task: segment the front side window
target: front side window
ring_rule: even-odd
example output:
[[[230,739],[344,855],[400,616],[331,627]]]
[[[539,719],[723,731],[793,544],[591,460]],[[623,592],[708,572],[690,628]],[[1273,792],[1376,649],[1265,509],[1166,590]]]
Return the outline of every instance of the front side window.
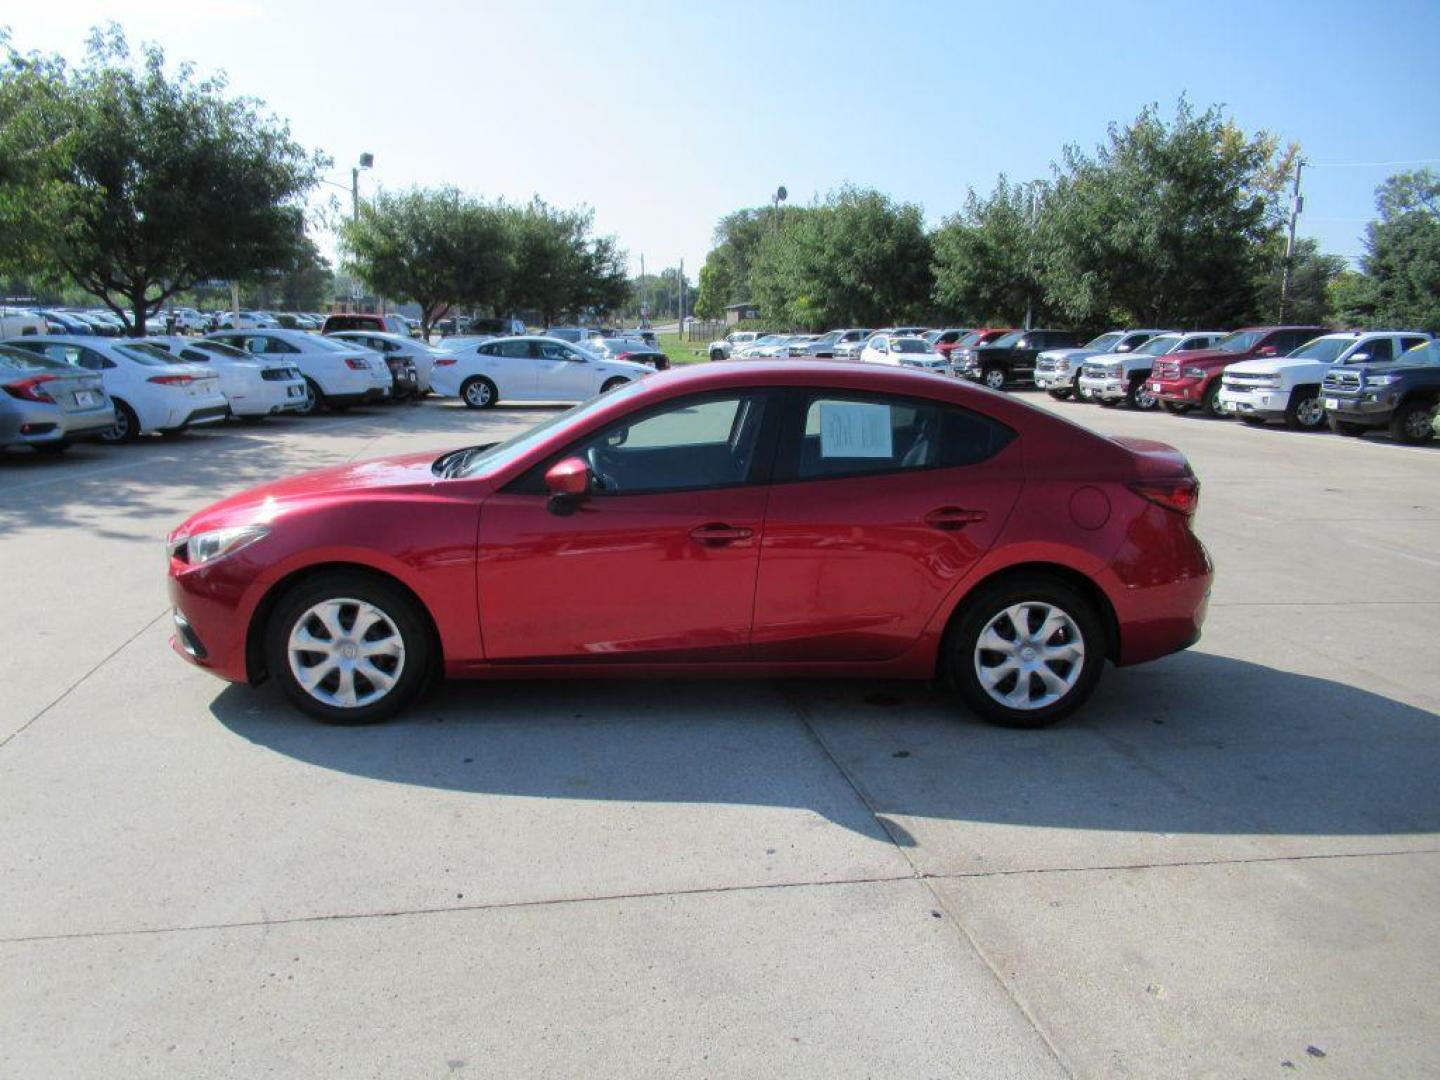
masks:
[[[565,452],[562,457],[581,457],[592,471],[596,496],[613,496],[728,487],[747,483],[751,479],[768,399],[764,392],[746,392],[673,402],[641,416],[620,421]],[[534,488],[533,480],[524,487]]]
[[[839,394],[832,396],[813,396],[805,403],[804,424],[798,441],[787,435],[785,476],[800,480],[824,479],[912,469],[964,466],[979,463],[999,452],[1015,435],[1000,423],[958,407],[918,399]]]
[[[514,359],[529,359],[532,354],[532,343],[527,340],[505,340],[487,349],[491,354]]]
[[[1394,357],[1392,340],[1388,338],[1381,338],[1362,343],[1355,352],[1367,354],[1367,362],[1378,363],[1392,361]]]

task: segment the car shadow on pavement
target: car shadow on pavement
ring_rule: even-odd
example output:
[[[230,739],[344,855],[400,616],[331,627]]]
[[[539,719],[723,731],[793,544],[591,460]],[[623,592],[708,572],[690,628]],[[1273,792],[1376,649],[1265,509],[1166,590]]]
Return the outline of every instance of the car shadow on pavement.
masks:
[[[874,838],[877,814],[896,843],[912,843],[892,816],[1128,832],[1245,835],[1378,835],[1440,832],[1440,716],[1342,683],[1192,651],[1142,668],[1107,672],[1097,696],[1073,719],[1049,730],[1013,731],[980,724],[937,689],[915,684],[850,681],[801,682],[617,681],[447,683],[395,722],[361,729],[320,725],[293,711],[274,688],[229,687],[215,698],[211,712],[232,731],[258,745],[318,767],[393,782],[477,793],[567,799],[791,806],[808,809]]]

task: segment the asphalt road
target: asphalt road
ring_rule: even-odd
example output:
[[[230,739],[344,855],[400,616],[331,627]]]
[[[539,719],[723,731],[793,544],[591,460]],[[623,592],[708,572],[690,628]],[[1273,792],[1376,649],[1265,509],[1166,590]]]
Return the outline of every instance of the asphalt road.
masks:
[[[433,403],[309,420],[283,420],[120,449],[82,447],[63,460],[0,454],[0,641],[0,1077],[1140,1077],[1434,1077],[1440,1050],[1440,451],[1073,405],[1054,406],[1084,424],[1172,441],[1189,455],[1204,483],[1198,527],[1219,568],[1205,639],[1190,652],[1106,677],[1089,708],[1059,729],[1021,734],[978,725],[924,686],[869,683],[555,683],[445,686],[396,724],[359,730],[320,727],[291,712],[271,689],[228,688],[170,655],[160,537],[193,507],[305,466],[488,440],[530,424],[546,410],[503,408],[487,415]]]

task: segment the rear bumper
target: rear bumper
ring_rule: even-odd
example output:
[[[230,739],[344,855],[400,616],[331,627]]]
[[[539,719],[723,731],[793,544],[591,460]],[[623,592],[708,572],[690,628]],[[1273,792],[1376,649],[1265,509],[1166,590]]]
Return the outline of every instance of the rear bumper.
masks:
[[[1192,532],[1187,521],[1171,511],[1151,505],[1134,521],[1109,572],[1106,590],[1115,609],[1120,632],[1117,666],[1127,666],[1152,660],[1185,649],[1200,639],[1213,581],[1213,565],[1202,543]]]

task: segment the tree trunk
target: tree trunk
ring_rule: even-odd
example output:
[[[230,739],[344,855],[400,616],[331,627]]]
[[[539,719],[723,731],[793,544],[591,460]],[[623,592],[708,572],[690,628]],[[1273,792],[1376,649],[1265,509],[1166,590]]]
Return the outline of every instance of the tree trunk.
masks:
[[[132,326],[130,330],[130,336],[137,338],[142,338],[146,336],[147,309],[146,294],[147,290],[142,288],[139,292],[131,296]]]

